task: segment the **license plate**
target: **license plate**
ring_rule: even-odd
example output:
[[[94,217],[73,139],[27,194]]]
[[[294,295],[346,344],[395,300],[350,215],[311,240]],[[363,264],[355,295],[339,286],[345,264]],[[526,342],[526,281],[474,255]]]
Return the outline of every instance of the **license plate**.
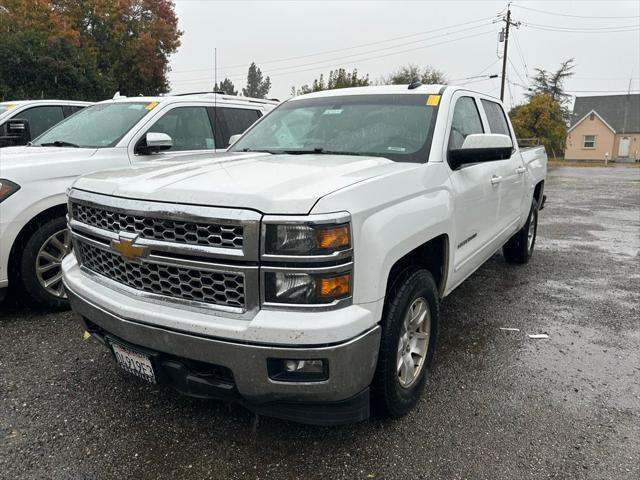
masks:
[[[129,349],[115,343],[111,344],[118,366],[124,370],[142,379],[151,383],[156,383],[155,375],[153,369],[149,356]]]

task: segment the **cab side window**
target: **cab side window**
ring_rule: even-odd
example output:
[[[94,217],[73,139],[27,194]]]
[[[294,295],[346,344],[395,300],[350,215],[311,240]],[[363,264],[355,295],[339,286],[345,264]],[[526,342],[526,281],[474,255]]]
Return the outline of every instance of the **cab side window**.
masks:
[[[483,99],[481,101],[486,115],[491,133],[511,136],[505,114],[502,107],[498,103]]]
[[[213,130],[206,107],[179,107],[171,110],[159,119],[153,126],[149,128],[148,132],[164,133],[172,137],[173,145],[170,151],[211,150],[216,149]]]
[[[243,133],[254,123],[260,118],[261,114],[258,110],[252,109],[221,107],[217,107],[216,122],[220,121],[220,126],[224,128],[222,129],[223,137],[223,149],[229,144],[229,138],[234,135]]]
[[[15,117],[18,118],[28,120],[32,140],[39,136],[47,130],[64,119],[63,110],[61,106],[42,106],[28,109],[20,113]]]
[[[452,150],[461,148],[466,137],[471,134],[479,134],[484,132],[479,112],[474,98],[470,97],[461,97],[457,100],[454,111],[449,140],[449,149]]]

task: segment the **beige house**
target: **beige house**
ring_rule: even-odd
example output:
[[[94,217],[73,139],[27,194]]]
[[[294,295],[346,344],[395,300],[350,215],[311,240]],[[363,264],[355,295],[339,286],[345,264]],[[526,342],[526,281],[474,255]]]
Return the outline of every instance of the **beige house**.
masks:
[[[610,160],[635,162],[640,160],[640,94],[630,94],[628,95],[617,95],[582,97],[577,97],[575,102],[571,125],[568,131],[565,152],[565,160],[602,160],[606,158]]]

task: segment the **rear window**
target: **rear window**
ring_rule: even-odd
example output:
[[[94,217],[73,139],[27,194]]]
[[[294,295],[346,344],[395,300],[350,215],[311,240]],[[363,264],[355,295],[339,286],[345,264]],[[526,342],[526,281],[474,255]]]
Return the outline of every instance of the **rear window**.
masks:
[[[481,101],[488,121],[491,133],[511,136],[506,118],[503,109],[498,103],[483,99]]]

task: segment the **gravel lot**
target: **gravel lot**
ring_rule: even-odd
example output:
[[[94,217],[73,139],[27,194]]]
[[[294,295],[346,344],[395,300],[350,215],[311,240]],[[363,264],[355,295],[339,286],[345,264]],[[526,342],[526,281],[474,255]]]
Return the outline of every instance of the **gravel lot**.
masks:
[[[202,478],[493,479],[555,478],[586,479],[639,479],[640,471],[640,169],[564,168],[551,171],[547,186],[548,204],[541,214],[538,241],[532,262],[522,267],[508,266],[498,254],[443,302],[443,320],[430,386],[417,410],[397,421],[376,420],[341,428],[310,427],[255,416],[240,407],[185,398],[165,388],[154,388],[118,373],[106,351],[94,341],[85,341],[71,313],[43,314],[10,297],[0,308],[0,478],[111,479]],[[527,333],[549,333],[549,340],[529,340]],[[520,332],[502,332],[499,327],[518,327]]]

